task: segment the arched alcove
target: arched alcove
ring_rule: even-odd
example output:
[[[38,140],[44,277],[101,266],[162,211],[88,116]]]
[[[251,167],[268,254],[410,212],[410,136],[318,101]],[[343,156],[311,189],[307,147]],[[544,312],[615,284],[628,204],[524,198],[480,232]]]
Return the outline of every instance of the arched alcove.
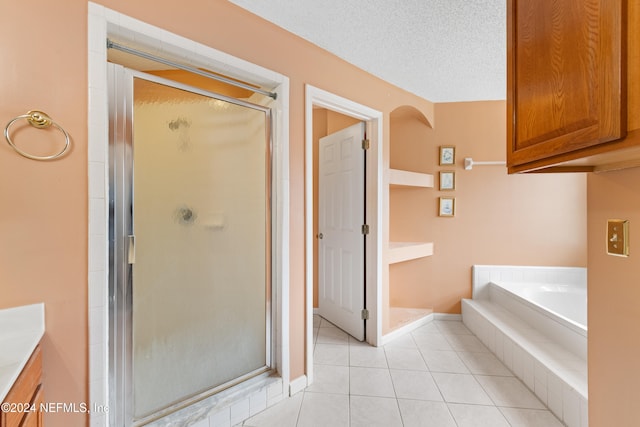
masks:
[[[423,321],[432,313],[432,301],[429,278],[430,265],[433,246],[429,218],[434,217],[435,205],[433,191],[434,182],[433,173],[437,160],[437,148],[432,142],[432,126],[424,114],[414,107],[405,105],[397,108],[390,113],[389,204],[388,208],[389,232],[388,266],[389,270],[388,290],[385,294],[387,300],[382,302],[389,310],[384,310],[386,317],[383,321],[383,333],[387,334],[413,327]]]

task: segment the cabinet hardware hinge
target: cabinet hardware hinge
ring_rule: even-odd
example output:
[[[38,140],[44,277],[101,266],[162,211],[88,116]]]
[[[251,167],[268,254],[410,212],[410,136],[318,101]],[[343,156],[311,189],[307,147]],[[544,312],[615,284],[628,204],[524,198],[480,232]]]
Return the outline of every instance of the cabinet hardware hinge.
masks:
[[[365,224],[363,225],[362,226],[362,234],[364,235],[368,235],[369,233],[369,225]]]
[[[363,309],[361,312],[361,316],[362,320],[368,320],[369,318],[369,311],[367,309]]]
[[[362,142],[362,149],[364,150],[368,150],[370,147],[370,140],[366,139],[363,139]]]

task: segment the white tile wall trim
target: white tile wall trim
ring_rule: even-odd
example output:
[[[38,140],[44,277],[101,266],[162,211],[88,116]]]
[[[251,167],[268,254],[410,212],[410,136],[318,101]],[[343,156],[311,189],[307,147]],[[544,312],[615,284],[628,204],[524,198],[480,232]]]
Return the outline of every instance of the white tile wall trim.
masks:
[[[586,427],[588,423],[588,400],[586,338],[583,331],[562,327],[531,309],[500,293],[491,282],[561,284],[586,286],[587,268],[487,265],[475,265],[472,269],[472,288],[473,300],[462,300],[463,321],[541,400],[568,426]]]
[[[462,319],[462,315],[460,314],[438,313],[434,313],[434,320],[456,321],[461,321]]]
[[[265,378],[255,378],[245,382],[238,388],[231,388],[153,422],[147,427],[166,427],[178,425],[193,425],[202,421],[207,426],[226,420],[222,425],[234,426],[275,404],[279,403],[284,397],[282,390],[282,379],[278,377],[269,377]]]
[[[91,405],[108,405],[108,195],[108,110],[106,61],[107,57],[106,38],[110,37],[141,49],[197,67],[203,67],[270,88],[279,95],[273,106],[274,128],[273,154],[275,179],[273,196],[275,209],[274,240],[274,258],[278,261],[274,266],[275,329],[274,338],[276,367],[281,379],[266,378],[257,391],[244,395],[237,403],[209,416],[211,425],[232,425],[260,410],[277,402],[289,391],[289,245],[289,79],[285,76],[109,9],[95,3],[88,2],[88,185],[89,213],[88,240],[89,362],[89,396]],[[91,413],[90,426],[107,426],[109,422],[107,414]]]
[[[575,284],[586,283],[587,277],[587,269],[578,267],[556,267],[534,266],[515,266],[493,265],[474,265],[472,268],[472,299],[488,298],[488,294],[489,290],[487,285],[492,281],[521,282],[529,282],[559,284]]]
[[[379,342],[378,346],[383,346],[395,340],[396,339],[406,335],[406,334],[423,326],[430,323],[434,320],[434,314],[432,313],[430,314],[396,329],[382,336]]]

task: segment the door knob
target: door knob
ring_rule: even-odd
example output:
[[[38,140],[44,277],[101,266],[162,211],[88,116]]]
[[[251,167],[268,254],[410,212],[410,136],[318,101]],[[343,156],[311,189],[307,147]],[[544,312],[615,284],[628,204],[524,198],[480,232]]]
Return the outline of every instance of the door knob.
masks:
[[[317,235],[318,239],[323,239],[323,233],[320,233]]]

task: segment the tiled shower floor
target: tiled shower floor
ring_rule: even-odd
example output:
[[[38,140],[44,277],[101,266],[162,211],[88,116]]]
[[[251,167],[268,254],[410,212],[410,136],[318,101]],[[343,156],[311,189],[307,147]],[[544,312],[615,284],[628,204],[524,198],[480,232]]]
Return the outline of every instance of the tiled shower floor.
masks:
[[[435,321],[397,339],[383,347],[377,348],[356,341],[324,319],[316,316],[314,320],[314,383],[302,392],[271,407],[244,422],[243,426],[260,427],[297,427],[301,426],[334,427],[383,427],[406,426],[443,427],[556,427],[563,426],[528,389],[459,321]]]

